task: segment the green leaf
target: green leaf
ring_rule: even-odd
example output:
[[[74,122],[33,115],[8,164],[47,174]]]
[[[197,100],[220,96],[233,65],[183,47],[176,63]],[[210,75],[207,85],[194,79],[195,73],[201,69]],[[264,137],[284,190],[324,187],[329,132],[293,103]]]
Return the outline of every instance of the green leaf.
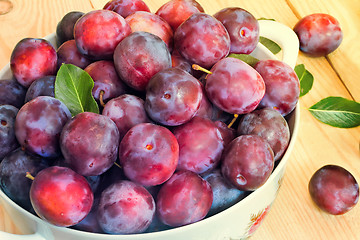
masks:
[[[297,65],[294,69],[299,79],[300,83],[300,97],[301,97],[307,94],[311,89],[313,85],[314,78],[312,74],[307,70],[305,68],[304,64],[299,64],[301,65]]]
[[[229,54],[228,58],[229,57],[231,57],[239,59],[245,62],[251,66],[254,67],[254,66],[259,60],[256,58],[250,55],[246,54]]]
[[[360,125],[360,103],[340,97],[335,97],[331,96],[321,100],[317,103],[310,107],[309,110],[313,116],[322,122],[331,126],[341,128],[351,128],[356,127]]]
[[[281,51],[281,47],[278,44],[271,40],[262,36],[259,37],[259,42],[262,44],[271,51],[274,55],[280,52]]]
[[[94,82],[88,73],[82,69],[74,65],[70,64],[63,64],[60,68],[57,74],[54,87],[55,97],[64,103],[68,107],[73,117],[79,113],[84,112],[90,112],[99,113],[99,108],[97,103],[92,95],[92,91],[94,84]]]

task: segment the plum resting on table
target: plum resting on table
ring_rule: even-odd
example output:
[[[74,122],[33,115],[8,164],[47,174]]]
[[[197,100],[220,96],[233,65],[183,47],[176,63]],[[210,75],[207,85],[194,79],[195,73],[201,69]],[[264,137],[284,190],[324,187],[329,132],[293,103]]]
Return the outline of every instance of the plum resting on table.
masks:
[[[316,171],[310,179],[308,187],[310,195],[315,204],[321,209],[326,212],[330,214],[336,215],[340,215],[345,213],[352,209],[357,203],[359,199],[359,186],[356,180],[351,173],[342,167],[335,165],[325,165]]]
[[[324,56],[332,52],[338,48],[342,41],[343,37],[343,33],[341,29],[338,21],[332,16],[327,14],[321,13],[317,13],[308,15],[298,21],[293,30],[297,35],[299,39],[300,45],[300,50],[310,56],[317,57]]]

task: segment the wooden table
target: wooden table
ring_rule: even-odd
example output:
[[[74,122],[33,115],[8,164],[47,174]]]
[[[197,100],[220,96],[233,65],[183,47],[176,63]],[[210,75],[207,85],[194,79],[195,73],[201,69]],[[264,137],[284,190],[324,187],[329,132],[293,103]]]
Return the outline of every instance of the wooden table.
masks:
[[[326,57],[316,58],[310,58],[300,53],[298,63],[304,63],[307,69],[313,74],[315,81],[311,92],[300,99],[301,107],[301,120],[299,133],[296,144],[291,156],[280,192],[271,210],[262,225],[251,239],[285,239],[344,239],[351,240],[360,239],[360,204],[343,216],[333,216],[320,211],[313,203],[308,193],[308,182],[313,173],[322,166],[328,164],[336,164],[342,166],[351,172],[360,183],[360,156],[359,152],[360,128],[346,129],[339,129],[324,124],[315,119],[307,109],[321,99],[330,96],[340,96],[360,102],[360,34],[359,30],[360,16],[360,2],[356,0],[256,0],[249,1],[243,0],[198,0],[208,14],[212,14],[224,7],[235,6],[241,7],[249,11],[256,17],[272,18],[292,28],[300,18],[309,14],[319,12],[327,13],[338,19],[344,32],[344,38],[340,47],[334,52]],[[64,14],[72,10],[77,10],[85,12],[103,7],[107,0],[63,0],[59,1],[39,0],[11,0],[13,6],[10,12],[0,16],[0,68],[4,67],[9,61],[12,50],[17,42],[26,37],[42,37],[54,32],[57,24]],[[0,205],[0,230],[15,233],[20,232]],[[154,13],[167,0],[145,0]],[[5,2],[0,1],[0,13],[8,6]]]

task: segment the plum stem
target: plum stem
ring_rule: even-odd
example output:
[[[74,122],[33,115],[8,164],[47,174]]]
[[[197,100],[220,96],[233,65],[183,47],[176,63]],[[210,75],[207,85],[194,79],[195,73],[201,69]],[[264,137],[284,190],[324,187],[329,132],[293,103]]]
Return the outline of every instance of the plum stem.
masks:
[[[102,107],[105,107],[105,104],[103,100],[103,96],[105,93],[105,91],[103,90],[101,90],[99,96],[99,100]]]
[[[30,172],[26,172],[26,177],[31,180],[34,180],[34,178],[31,174]]]
[[[114,165],[121,169],[122,169],[122,166],[115,162],[114,161]]]
[[[230,128],[231,128],[233,124],[234,124],[237,119],[239,115],[238,114],[234,114],[234,117],[227,127]]]
[[[212,74],[212,72],[196,64],[193,64],[192,67],[194,70],[199,70],[204,72],[208,74]]]

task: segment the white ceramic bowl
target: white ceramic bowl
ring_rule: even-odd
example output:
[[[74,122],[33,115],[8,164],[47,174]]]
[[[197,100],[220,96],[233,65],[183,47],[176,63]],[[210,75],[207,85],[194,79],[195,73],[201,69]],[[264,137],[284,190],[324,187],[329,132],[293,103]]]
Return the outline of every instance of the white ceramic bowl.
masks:
[[[287,162],[293,149],[298,130],[300,116],[299,103],[295,109],[287,118],[291,133],[291,137],[288,149],[270,177],[264,185],[233,206],[215,215],[195,223],[185,226],[159,232],[127,235],[114,235],[90,233],[67,228],[58,227],[50,224],[45,221],[21,208],[10,199],[0,190],[0,200],[1,204],[24,235],[18,235],[0,232],[0,239],[13,240],[72,240],[85,239],[90,240],[94,239],[101,240],[185,240],[230,240],[246,238],[252,234],[261,223],[276,197],[281,185]],[[282,60],[292,67],[294,67],[296,63],[299,47],[298,38],[292,30],[286,26],[277,22],[266,20],[260,20],[260,35],[268,38],[278,43],[282,48]],[[259,43],[252,55],[259,59],[278,59],[269,50]],[[8,64],[5,68],[0,71],[0,79],[11,78],[11,72]],[[55,34],[45,37],[55,45]]]

